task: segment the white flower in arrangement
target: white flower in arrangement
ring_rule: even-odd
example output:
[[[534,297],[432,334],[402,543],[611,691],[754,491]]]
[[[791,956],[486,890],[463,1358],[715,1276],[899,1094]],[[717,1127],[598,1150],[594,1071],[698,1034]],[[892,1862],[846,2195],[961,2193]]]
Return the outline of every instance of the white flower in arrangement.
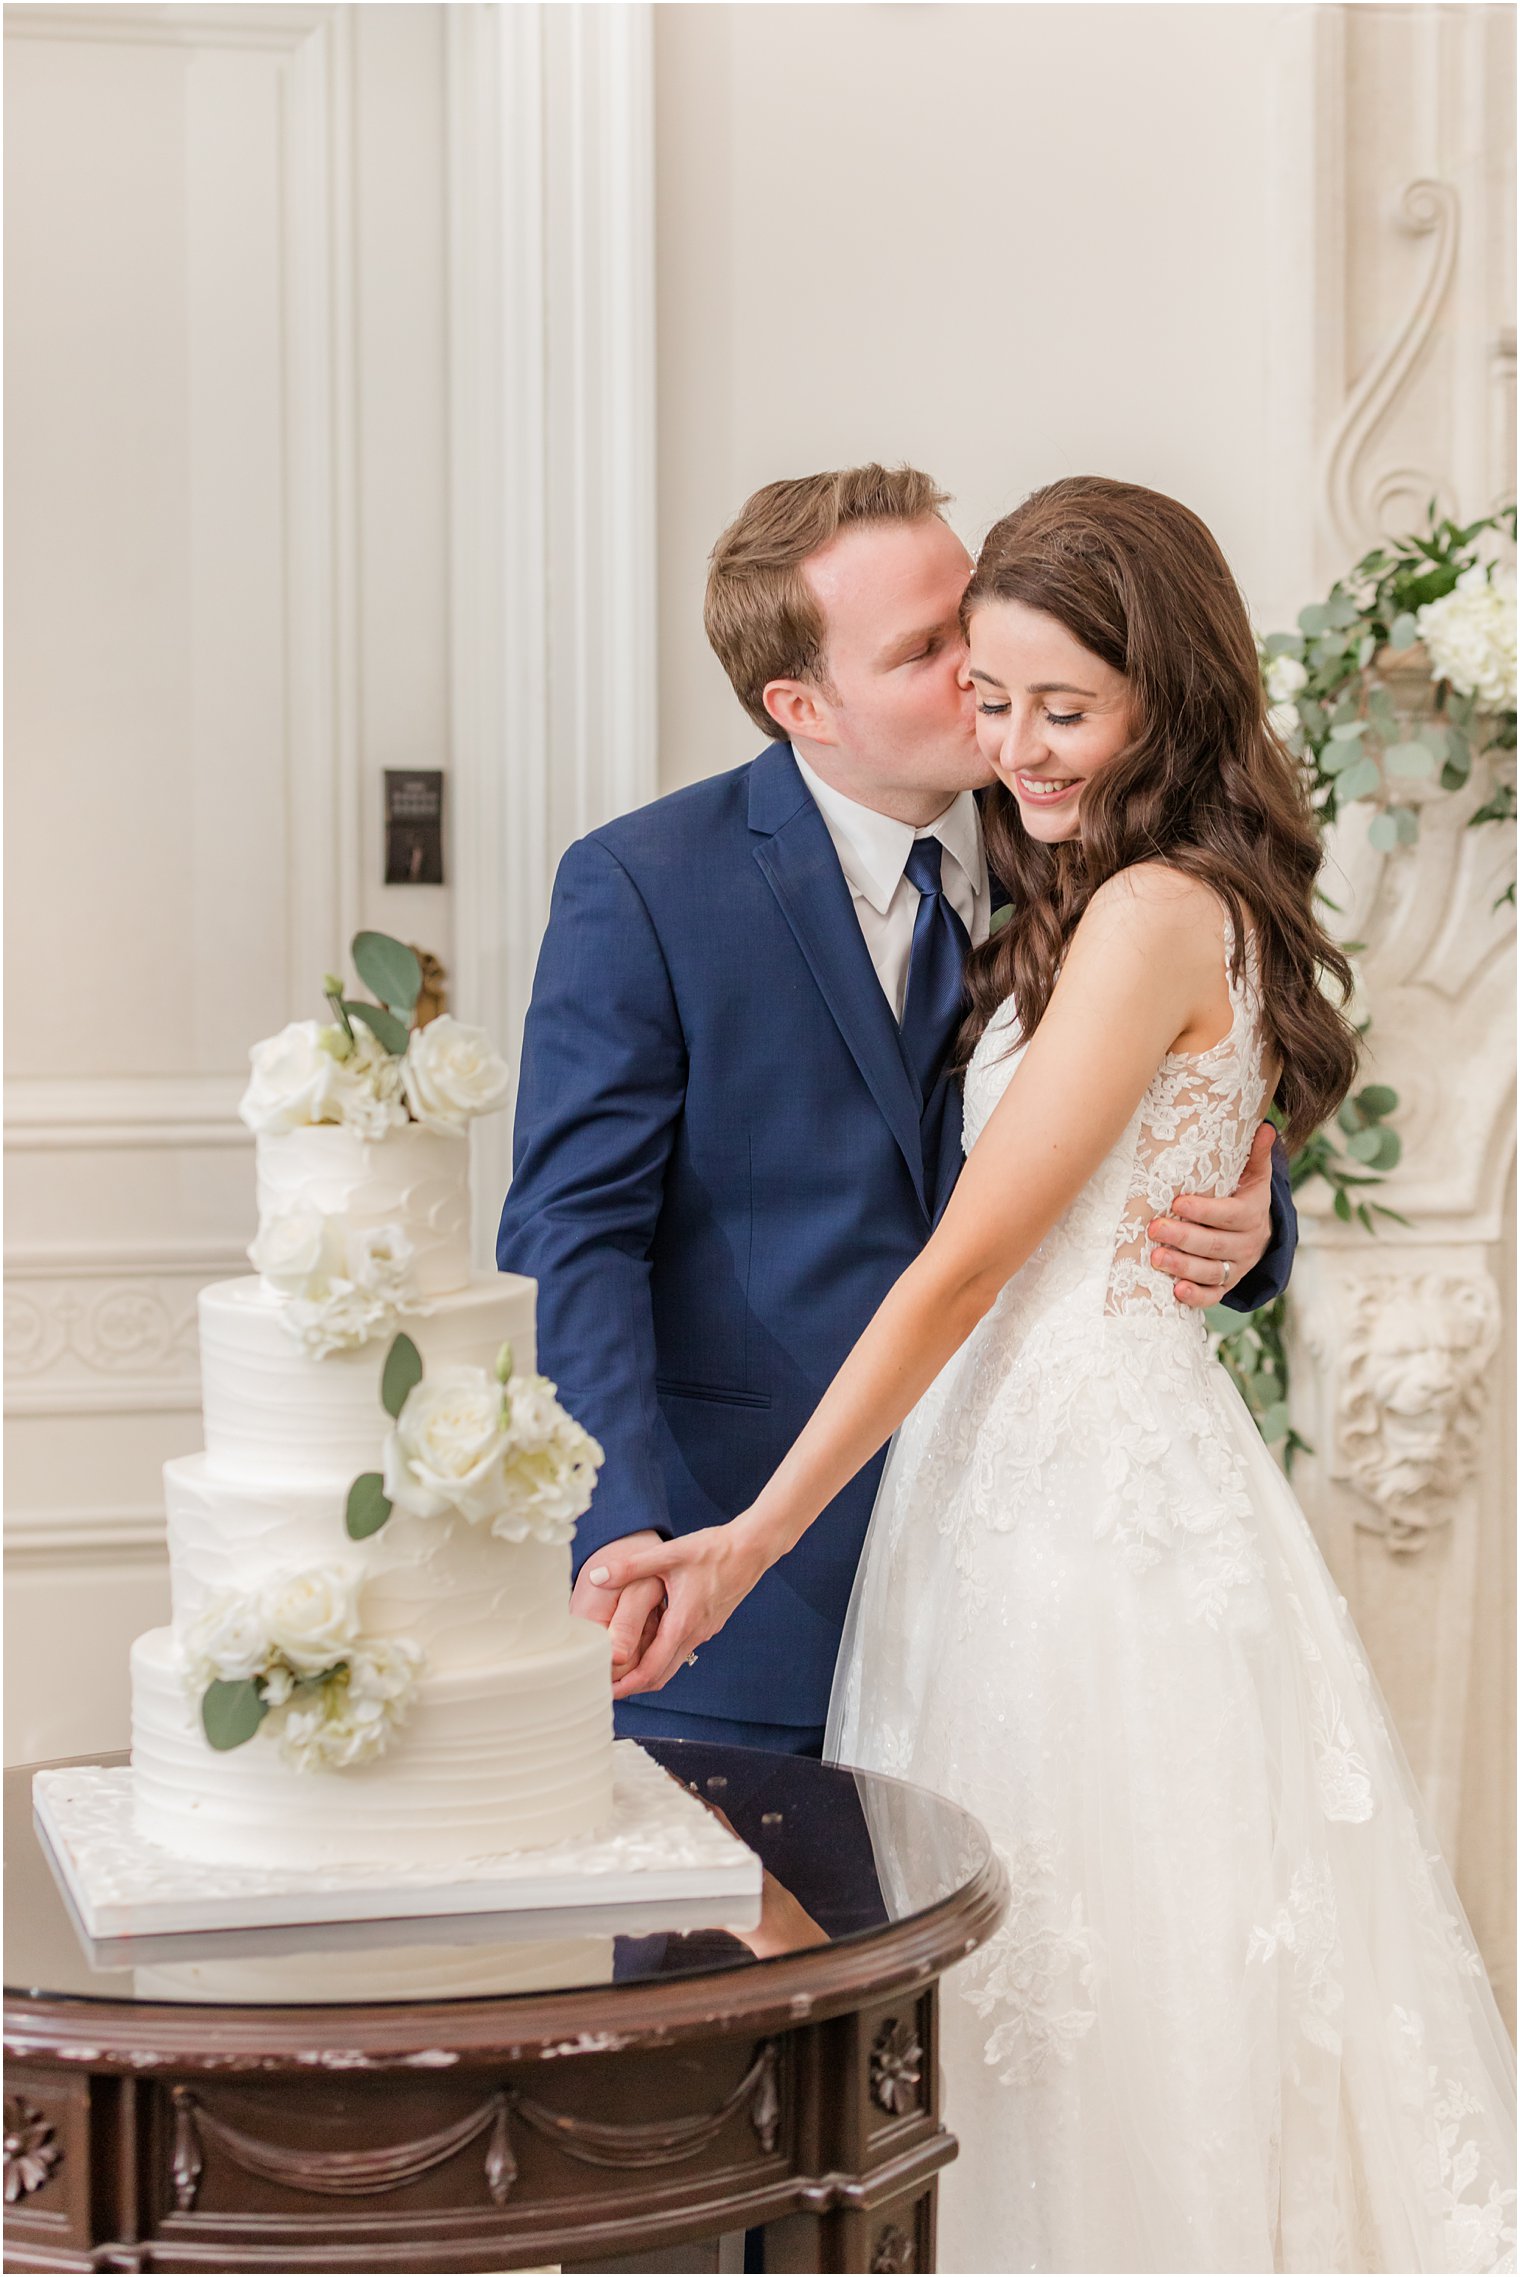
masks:
[[[375,1639],[351,1648],[344,1664],[327,1675],[318,1692],[287,1707],[278,1734],[281,1755],[298,1770],[345,1770],[382,1756],[410,1709],[423,1656],[416,1645],[405,1639]]]
[[[1296,720],[1296,706],[1294,700],[1307,683],[1308,674],[1303,664],[1289,653],[1273,655],[1267,664],[1265,682],[1268,701],[1273,706],[1292,705]]]
[[[532,1536],[547,1542],[569,1542],[577,1520],[590,1507],[598,1471],[605,1459],[602,1447],[558,1403],[555,1384],[540,1375],[512,1376],[504,1387],[510,1447],[506,1465],[508,1500],[506,1511],[493,1522],[493,1533],[516,1542]]]
[[[577,1519],[589,1506],[604,1451],[558,1404],[553,1383],[538,1375],[512,1376],[505,1385],[482,1368],[456,1365],[413,1385],[385,1442],[381,1480],[387,1502],[424,1519],[455,1514],[510,1541],[569,1542]]]
[[[349,1568],[334,1563],[280,1576],[265,1586],[260,1595],[259,1608],[271,1648],[300,1676],[317,1674],[339,1662],[358,1636],[357,1575]]]
[[[322,1043],[323,1029],[315,1019],[291,1022],[275,1036],[255,1044],[249,1052],[252,1076],[238,1107],[239,1116],[250,1129],[259,1134],[282,1133],[334,1118],[336,1061]]]
[[[215,1599],[186,1630],[183,1643],[191,1689],[198,1695],[213,1681],[240,1681],[258,1674],[273,1651],[262,1607],[257,1599],[229,1592]]]
[[[463,1130],[469,1118],[496,1110],[505,1102],[510,1082],[509,1068],[493,1048],[484,1031],[463,1024],[442,1013],[426,1025],[411,1032],[401,1070],[406,1099],[416,1121],[432,1129],[449,1132]]]
[[[325,1031],[334,1054],[333,1113],[330,1117],[369,1141],[380,1141],[392,1130],[404,1126],[408,1119],[403,1092],[402,1061],[382,1045],[367,1026],[356,1022],[351,1045],[340,1027]]]
[[[401,1312],[416,1306],[410,1274],[414,1248],[400,1223],[353,1230],[342,1216],[299,1208],[267,1216],[247,1253],[268,1286],[286,1300],[281,1315],[283,1325],[310,1357],[321,1358],[336,1350],[354,1348],[394,1327]]]
[[[505,1465],[510,1449],[500,1384],[482,1368],[460,1365],[441,1369],[413,1387],[387,1436],[382,1457],[383,1489],[391,1504],[425,1519],[456,1513],[472,1523],[492,1523],[507,1507]]]
[[[1453,591],[1417,610],[1416,623],[1430,661],[1432,679],[1448,681],[1459,694],[1475,697],[1490,709],[1509,709],[1515,706],[1517,681],[1516,582],[1514,570],[1476,563],[1461,574]]]
[[[262,1220],[258,1234],[246,1254],[269,1287],[285,1296],[309,1296],[326,1285],[333,1246],[329,1231],[332,1221],[316,1209],[297,1208],[271,1214]]]
[[[1276,735],[1284,741],[1290,740],[1302,726],[1296,703],[1286,702],[1270,706],[1268,713],[1268,724]]]

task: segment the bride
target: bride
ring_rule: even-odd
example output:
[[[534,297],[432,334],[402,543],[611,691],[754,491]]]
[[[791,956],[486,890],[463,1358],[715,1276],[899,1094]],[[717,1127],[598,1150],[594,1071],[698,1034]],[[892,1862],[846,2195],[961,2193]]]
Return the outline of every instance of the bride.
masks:
[[[1270,1098],[1293,1145],[1334,1112],[1354,1078],[1356,1038],[1319,983],[1350,978],[1313,910],[1318,845],[1294,764],[1267,726],[1249,617],[1215,542],[1195,516],[1163,495],[1103,479],[1071,479],[1041,490],[991,531],[963,605],[982,746],[999,779],[986,808],[989,857],[1015,898],[1013,919],[970,959],[964,1171],[934,1237],[881,1305],[791,1452],[753,1506],[726,1525],[607,1559],[607,1581],[662,1576],[667,1607],[624,1691],[658,1687],[894,1431],[836,1677],[828,1753],[947,1792],[986,1824],[1012,1884],[1006,1924],[947,1987],[942,2026],[948,2117],[963,2147],[942,2194],[942,2266],[959,2270],[1482,2270],[1514,2266],[1514,2061],[1476,1950],[1354,1631],[1302,1513],[1191,1313],[1147,1261],[1146,1227],[1182,1190],[1229,1192]]]

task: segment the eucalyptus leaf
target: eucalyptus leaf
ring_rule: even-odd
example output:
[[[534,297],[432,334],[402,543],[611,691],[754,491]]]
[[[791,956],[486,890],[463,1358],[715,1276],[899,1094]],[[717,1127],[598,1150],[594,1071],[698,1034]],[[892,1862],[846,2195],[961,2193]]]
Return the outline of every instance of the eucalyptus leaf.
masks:
[[[228,1751],[244,1744],[255,1735],[268,1710],[257,1678],[235,1680],[214,1679],[201,1698],[201,1721],[208,1743],[217,1751]]]
[[[1390,629],[1388,646],[1395,651],[1403,651],[1413,646],[1419,637],[1417,621],[1413,614],[1404,611],[1396,617]]]
[[[1385,764],[1391,774],[1406,777],[1430,777],[1435,771],[1436,757],[1423,741],[1411,740],[1395,744],[1384,753]]]
[[[409,1039],[409,1029],[394,1013],[382,1007],[358,1000],[346,1000],[345,1010],[368,1026],[387,1051],[399,1057],[406,1053]]]
[[[1262,1438],[1270,1445],[1286,1437],[1289,1427],[1289,1412],[1285,1402],[1277,1401],[1266,1407],[1259,1416],[1258,1425]]]
[[[1343,1131],[1353,1133],[1361,1131],[1369,1118],[1358,1096],[1345,1099],[1338,1108],[1336,1119]]]
[[[1369,758],[1361,758],[1341,774],[1338,785],[1339,796],[1343,801],[1352,802],[1373,795],[1381,784],[1381,773],[1376,761]]]
[[[1364,636],[1358,646],[1357,659],[1359,669],[1365,670],[1371,663],[1376,653],[1378,644],[1375,635],[1369,634]]]
[[[1454,791],[1462,788],[1468,779],[1470,772],[1470,762],[1458,763],[1448,759],[1442,767],[1441,778],[1441,787],[1447,791]]]
[[[382,1374],[381,1393],[382,1404],[392,1419],[398,1417],[411,1391],[423,1376],[423,1364],[415,1343],[403,1332],[395,1337],[387,1354]]]
[[[1269,635],[1264,642],[1265,653],[1271,659],[1285,654],[1301,661],[1304,649],[1302,636],[1292,633],[1280,632]]]
[[[1400,807],[1389,810],[1396,825],[1400,845],[1409,845],[1415,842],[1419,833],[1419,818],[1414,809]]]
[[[1360,613],[1355,602],[1343,593],[1337,593],[1328,605],[1328,623],[1330,627],[1342,630],[1348,629],[1358,621]]]
[[[1360,738],[1367,731],[1368,721],[1362,717],[1337,723],[1331,730],[1331,740],[1338,742],[1347,742]]]
[[[381,1003],[397,1011],[411,1012],[421,991],[422,971],[416,953],[407,945],[377,931],[361,931],[355,935],[351,947],[354,963],[360,977]]]
[[[1351,1204],[1348,1197],[1344,1191],[1337,1189],[1334,1195],[1332,1205],[1335,1216],[1343,1222],[1350,1223],[1352,1216]]]
[[[1393,1088],[1386,1085],[1374,1084],[1363,1087],[1355,1096],[1355,1103],[1367,1119],[1373,1121],[1383,1118],[1397,1109],[1400,1097]]]
[[[1357,1161],[1370,1168],[1387,1169],[1398,1159],[1399,1143],[1397,1134],[1389,1126],[1378,1124],[1352,1134],[1347,1141],[1347,1152]]]
[[[1380,812],[1370,822],[1368,832],[1368,842],[1373,849],[1382,852],[1390,852],[1396,849],[1399,843],[1398,825],[1392,813]]]
[[[1345,740],[1337,741],[1332,740],[1326,744],[1319,757],[1320,768],[1326,775],[1334,775],[1360,761],[1363,756],[1357,743]]]
[[[1301,610],[1298,617],[1298,626],[1302,633],[1311,637],[1323,633],[1331,621],[1329,608],[1323,604],[1310,604]]]
[[[989,938],[1004,929],[1010,921],[1013,913],[1012,903],[1007,903],[992,912],[989,925]]]
[[[354,1540],[363,1540],[377,1533],[388,1521],[393,1506],[383,1490],[382,1474],[369,1472],[355,1479],[347,1497],[345,1520],[347,1535]]]

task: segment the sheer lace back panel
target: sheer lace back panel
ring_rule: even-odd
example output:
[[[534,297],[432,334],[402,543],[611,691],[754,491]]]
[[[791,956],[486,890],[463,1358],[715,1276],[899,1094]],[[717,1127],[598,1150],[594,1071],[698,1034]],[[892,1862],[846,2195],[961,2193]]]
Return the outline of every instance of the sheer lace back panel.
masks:
[[[1169,1278],[1148,1263],[1147,1226],[1185,1192],[1230,1194],[1239,1182],[1268,1094],[1258,959],[1254,931],[1248,927],[1241,972],[1235,973],[1235,936],[1229,914],[1221,908],[1222,945],[1232,1021],[1224,1037],[1203,1052],[1167,1054],[1115,1149],[1019,1276],[1025,1293],[1048,1301],[1103,1273],[1103,1312],[1197,1323],[1199,1317],[1179,1307]],[[1007,1042],[1016,1029],[1016,1010],[1010,1001],[995,1015],[980,1041],[967,1074],[963,1142],[969,1154],[1022,1059],[1024,1044]]]

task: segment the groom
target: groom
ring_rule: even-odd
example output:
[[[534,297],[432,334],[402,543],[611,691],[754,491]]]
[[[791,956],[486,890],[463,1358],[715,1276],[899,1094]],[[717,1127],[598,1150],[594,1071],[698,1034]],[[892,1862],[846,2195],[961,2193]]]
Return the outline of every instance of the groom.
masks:
[[[767,746],[759,758],[610,823],[571,847],[560,865],[525,1029],[511,1184],[500,1223],[498,1265],[537,1278],[539,1363],[607,1454],[593,1507],[577,1531],[574,1612],[610,1627],[615,1676],[633,1666],[661,1603],[658,1581],[606,1592],[589,1574],[611,1542],[720,1524],[749,1505],[790,1446],[881,1299],[928,1239],[960,1166],[960,1085],[944,1072],[959,1020],[960,957],[987,936],[1000,895],[986,870],[975,792],[991,779],[976,744],[957,610],[972,564],[940,512],[947,498],[919,471],[871,466],[769,484],[750,499],[713,551],[705,609],[708,637]],[[619,1701],[619,1731],[818,1753],[843,1622],[883,1460],[876,1457],[658,1696]],[[1285,1172],[1264,1125],[1235,1196],[1181,1199],[1152,1229],[1153,1255],[1185,1304],[1259,1307],[1283,1289],[1297,1233]]]

